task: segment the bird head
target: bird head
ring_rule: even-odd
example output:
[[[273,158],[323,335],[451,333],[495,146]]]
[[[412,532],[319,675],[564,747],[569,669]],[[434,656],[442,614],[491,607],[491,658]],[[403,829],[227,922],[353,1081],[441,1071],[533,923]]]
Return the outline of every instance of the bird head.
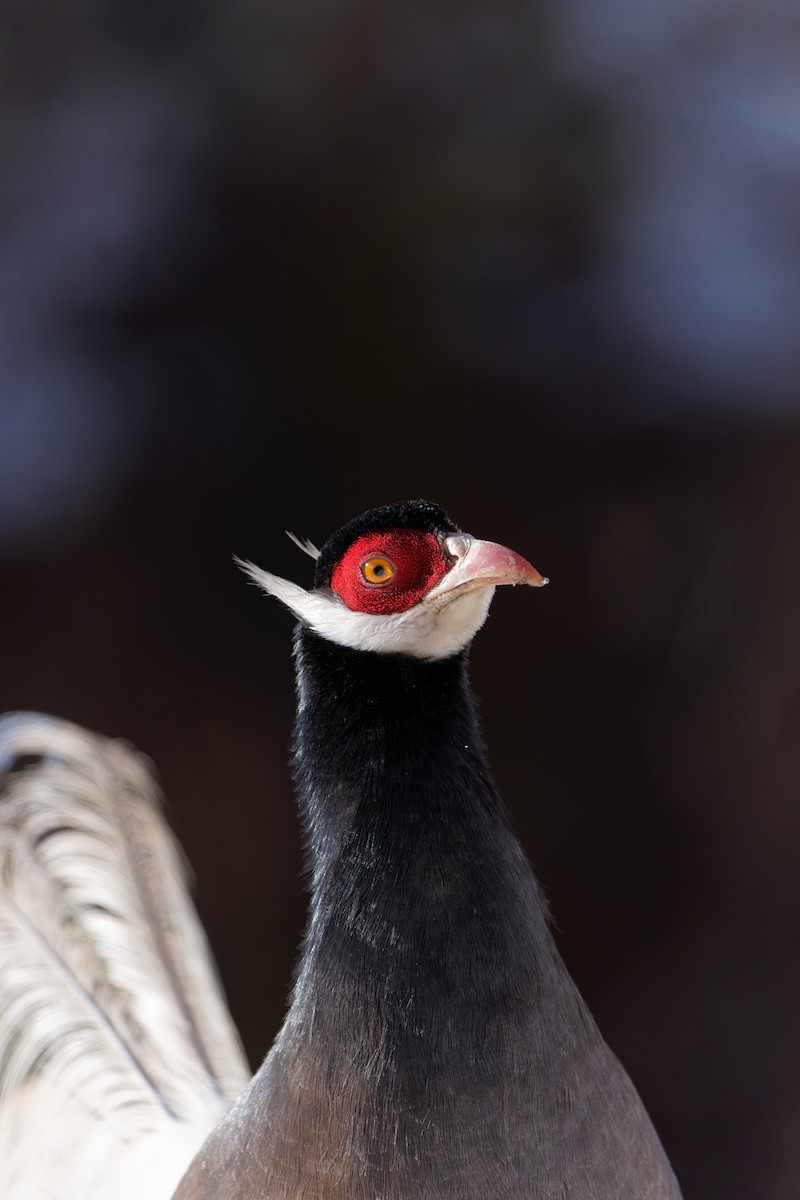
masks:
[[[380,507],[363,514],[336,531],[318,551],[311,543],[292,539],[316,560],[314,588],[308,590],[248,563],[239,563],[257,585],[283,602],[301,622],[327,639],[350,648],[381,653],[399,653],[422,659],[444,659],[464,650],[485,621],[496,586],[506,584],[540,587],[548,582],[528,561],[504,546],[481,540],[459,530],[438,505],[420,500]]]

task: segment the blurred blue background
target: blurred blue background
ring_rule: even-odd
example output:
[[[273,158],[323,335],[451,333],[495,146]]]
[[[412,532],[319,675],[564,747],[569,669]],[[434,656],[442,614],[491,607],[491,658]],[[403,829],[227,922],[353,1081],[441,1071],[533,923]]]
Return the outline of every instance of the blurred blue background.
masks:
[[[305,903],[287,757],[293,706],[289,617],[245,585],[232,554],[305,582],[311,566],[282,535],[286,527],[318,541],[367,506],[422,494],[443,503],[469,531],[515,547],[553,579],[545,594],[501,593],[472,660],[495,772],[554,909],[560,946],[606,1035],[640,1087],[690,1200],[796,1200],[800,1192],[800,78],[800,15],[789,3],[734,4],[711,0],[478,0],[439,4],[312,0],[33,4],[11,0],[0,41],[0,708],[42,708],[133,741],[158,763],[171,818],[197,871],[197,900],[254,1063],[264,1054],[281,1018]]]

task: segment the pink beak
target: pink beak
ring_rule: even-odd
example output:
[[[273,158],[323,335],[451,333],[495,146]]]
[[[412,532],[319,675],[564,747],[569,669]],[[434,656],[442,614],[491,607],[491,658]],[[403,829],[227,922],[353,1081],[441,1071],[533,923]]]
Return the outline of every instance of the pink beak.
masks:
[[[445,538],[445,547],[454,558],[454,564],[430,595],[448,593],[457,589],[463,591],[486,586],[523,584],[540,588],[549,582],[525,559],[515,552],[501,545],[476,539],[466,534],[455,534]]]

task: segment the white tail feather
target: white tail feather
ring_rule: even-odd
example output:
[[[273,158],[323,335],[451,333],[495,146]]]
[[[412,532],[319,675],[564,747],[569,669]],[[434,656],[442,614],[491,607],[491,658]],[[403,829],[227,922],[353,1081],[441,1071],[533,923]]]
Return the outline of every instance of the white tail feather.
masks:
[[[79,1196],[92,1200],[113,1192],[108,1182],[125,1164],[124,1177],[133,1178],[137,1161],[146,1174],[154,1154],[166,1177],[176,1173],[166,1160],[186,1161],[250,1077],[211,965],[205,939],[187,895],[178,850],[161,817],[155,785],[142,760],[122,744],[101,739],[66,723],[24,714],[0,720],[0,1163],[23,1162],[26,1143],[41,1172],[51,1153],[57,1166],[52,1198]],[[5,1194],[12,1200],[50,1200],[48,1191],[33,1190],[33,1170]],[[77,1150],[72,1163],[63,1157],[64,1130],[69,1130]],[[82,1137],[96,1139],[92,1156],[77,1152]],[[42,1123],[45,1108],[54,1109],[53,1129]],[[170,1196],[152,1189],[141,1195]]]

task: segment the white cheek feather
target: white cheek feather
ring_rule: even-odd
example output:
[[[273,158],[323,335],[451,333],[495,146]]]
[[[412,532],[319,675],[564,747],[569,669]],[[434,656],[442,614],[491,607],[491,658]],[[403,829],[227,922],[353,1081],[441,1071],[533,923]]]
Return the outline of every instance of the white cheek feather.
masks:
[[[453,594],[444,593],[424,600],[405,612],[389,615],[369,614],[350,610],[336,594],[328,590],[307,591],[298,585],[267,572],[250,563],[237,560],[253,581],[267,593],[277,598],[303,623],[327,639],[350,648],[381,653],[399,653],[422,659],[442,659],[452,656],[466,647],[485,622],[495,587],[487,586]]]

